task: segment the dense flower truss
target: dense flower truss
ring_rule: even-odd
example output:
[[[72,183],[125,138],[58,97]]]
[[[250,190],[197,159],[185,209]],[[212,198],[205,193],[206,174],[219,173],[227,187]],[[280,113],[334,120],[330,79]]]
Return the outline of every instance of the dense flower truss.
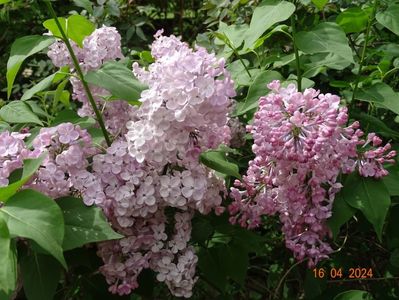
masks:
[[[129,112],[131,120],[127,123],[128,133],[121,132],[105,153],[94,155],[91,171],[81,170],[76,173],[74,188],[80,191],[87,205],[95,204],[101,207],[117,231],[124,235],[123,239],[100,244],[98,253],[105,263],[101,270],[110,286],[110,291],[121,295],[128,294],[138,286],[137,278],[142,270],[150,268],[157,273],[157,279],[166,284],[175,296],[191,297],[192,288],[197,279],[195,272],[197,257],[193,247],[189,245],[191,234],[191,219],[196,211],[206,214],[214,210],[221,212],[222,194],[226,193],[223,180],[215,176],[214,172],[199,163],[199,153],[228,142],[230,137],[228,113],[234,93],[233,84],[223,62],[201,47],[194,51],[174,36],[165,37],[158,33],[151,50],[155,60],[147,72],[134,64],[133,69],[138,78],[150,87],[141,94],[141,108]],[[120,107],[116,110],[121,112],[124,108]]]
[[[224,67],[224,60],[216,58],[214,54],[210,54],[202,47],[193,50],[174,36],[164,37],[161,31],[155,35],[156,39],[151,48],[151,52],[155,60],[149,67],[148,71],[139,67],[137,63],[133,64],[133,71],[138,78],[149,86],[149,89],[143,92],[140,100],[142,104],[137,114],[138,120],[131,121],[127,125],[129,130],[126,136],[129,143],[129,153],[139,161],[150,160],[160,164],[171,163],[181,160],[195,161],[203,150],[217,147],[220,143],[227,142],[230,137],[227,116],[231,104],[230,97],[234,96],[233,82]]]
[[[363,134],[357,122],[345,127],[348,117],[346,107],[339,107],[340,97],[330,94],[321,94],[313,89],[307,89],[301,94],[293,84],[284,89],[278,81],[274,81],[267,86],[273,91],[268,96],[259,98],[259,109],[255,116],[253,124],[247,127],[248,132],[252,133],[254,140],[253,151],[256,156],[249,164],[249,168],[242,182],[236,180],[235,187],[231,189],[231,195],[234,201],[230,206],[231,222],[240,224],[245,227],[253,228],[260,224],[262,215],[279,214],[286,240],[286,246],[293,251],[298,261],[309,257],[309,265],[313,266],[321,259],[326,258],[332,250],[325,239],[330,234],[325,222],[330,216],[335,194],[343,187],[337,180],[338,174],[352,172],[357,168],[362,176],[380,177],[388,174],[382,164],[393,162],[392,158],[396,155],[395,151],[387,152],[390,148],[389,144],[378,148],[382,141],[374,134],[369,134],[366,141],[362,139]]]
[[[103,26],[84,39],[83,44],[83,48],[78,47],[73,41],[70,41],[78,60],[81,68],[85,72],[99,69],[105,62],[123,57],[121,50],[121,37],[114,27]],[[109,96],[109,92],[102,88],[94,86],[89,87],[97,105],[102,112],[106,127],[111,134],[118,135],[121,131],[126,131],[126,122],[130,119],[130,115],[134,109],[126,101],[118,100],[110,102],[104,101],[104,97]],[[72,59],[65,44],[61,41],[58,41],[49,47],[48,55],[56,67],[69,66],[72,70],[74,67]],[[81,117],[88,116],[94,117],[95,115],[87,97],[83,86],[79,79],[72,76],[70,79],[73,89],[73,98],[77,100],[83,104],[78,113]]]

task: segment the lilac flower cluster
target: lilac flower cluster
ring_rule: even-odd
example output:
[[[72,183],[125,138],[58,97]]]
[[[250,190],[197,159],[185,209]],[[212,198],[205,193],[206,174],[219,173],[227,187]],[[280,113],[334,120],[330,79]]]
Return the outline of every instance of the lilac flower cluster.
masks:
[[[138,286],[137,277],[143,269],[149,268],[156,272],[158,280],[165,283],[175,296],[190,297],[192,293],[192,288],[197,279],[195,269],[198,260],[193,247],[189,245],[191,234],[191,220],[196,210],[205,215],[214,209],[218,212],[223,211],[221,193],[226,192],[222,179],[216,177],[214,173],[199,163],[199,153],[207,149],[214,148],[230,139],[228,125],[228,115],[231,99],[234,94],[233,85],[229,75],[224,68],[224,60],[218,60],[201,47],[194,51],[175,37],[162,37],[159,32],[151,49],[156,62],[149,66],[149,71],[141,70],[136,63],[133,70],[140,79],[149,85],[149,90],[143,92],[140,100],[142,104],[137,110],[130,112],[130,120],[127,124],[128,131],[125,135],[121,132],[106,152],[94,156],[91,171],[82,170],[77,174],[81,178],[76,182],[81,183],[87,179],[93,188],[89,190],[84,185],[74,184],[74,188],[81,192],[84,202],[89,205],[93,203],[101,207],[112,224],[125,238],[100,244],[98,253],[105,263],[101,270],[110,286],[110,291],[121,295],[128,294]]]
[[[123,57],[121,50],[121,37],[114,27],[103,26],[84,39],[82,49],[72,41],[70,42],[76,55],[83,72],[86,72],[99,69],[105,62]],[[121,130],[126,131],[126,122],[130,119],[130,115],[134,108],[124,101],[120,100],[109,102],[104,101],[104,97],[110,96],[109,92],[102,88],[91,85],[90,89],[97,105],[102,112],[106,127],[109,132],[114,135],[118,135]],[[73,63],[66,46],[62,41],[58,41],[49,47],[48,55],[56,67],[68,66],[72,69],[74,69]],[[88,116],[94,117],[95,115],[87,97],[83,86],[79,79],[72,76],[70,79],[73,89],[73,98],[84,104],[78,111],[79,116],[83,117]]]
[[[27,133],[22,133],[3,131],[5,132],[0,133],[0,187],[7,186],[9,183],[9,177],[12,172],[18,169],[23,167],[23,160],[32,158],[36,158],[41,154],[37,151],[32,152],[27,148],[23,139],[31,134]]]
[[[313,89],[307,89],[301,94],[293,84],[284,89],[277,80],[267,86],[273,91],[268,96],[259,98],[259,109],[255,116],[253,124],[247,127],[247,131],[253,134],[254,142],[253,151],[256,156],[249,164],[249,168],[241,183],[238,179],[231,191],[231,196],[234,200],[229,209],[231,216],[230,221],[251,228],[258,226],[263,215],[279,214],[285,236],[286,244],[298,260],[309,258],[309,266],[315,265],[319,260],[327,257],[332,250],[326,240],[330,233],[325,221],[330,217],[335,194],[343,187],[338,181],[338,174],[353,172],[357,168],[362,176],[380,177],[388,174],[382,164],[393,162],[392,158],[396,155],[395,151],[387,152],[390,148],[389,144],[380,148],[381,140],[374,134],[369,134],[366,141],[361,138],[363,134],[357,122],[345,127],[348,117],[346,107],[339,107],[340,97],[330,94],[321,94]],[[372,143],[372,149],[366,149]]]
[[[230,100],[235,94],[231,77],[225,69],[223,59],[217,59],[214,54],[207,53],[206,49],[199,47],[194,51],[174,36],[164,37],[161,30],[155,35],[156,39],[151,48],[155,63],[150,65],[148,71],[139,67],[137,63],[133,63],[133,71],[137,77],[148,85],[149,89],[143,92],[140,100],[142,104],[137,114],[138,120],[128,122],[127,126],[129,130],[126,137],[129,142],[129,153],[140,162],[147,160],[156,162],[161,165],[187,159],[193,161],[197,159],[200,152],[206,149],[214,148],[221,143],[228,142],[230,137],[227,116],[231,104]]]
[[[33,146],[34,152],[42,153],[47,152],[48,154],[36,174],[33,181],[27,186],[35,189],[51,197],[55,198],[70,195],[72,187],[74,186],[76,174],[88,167],[88,157],[94,155],[96,151],[92,146],[92,142],[91,137],[86,130],[82,129],[77,125],[70,123],[63,123],[55,127],[47,128],[42,128],[33,141]]]

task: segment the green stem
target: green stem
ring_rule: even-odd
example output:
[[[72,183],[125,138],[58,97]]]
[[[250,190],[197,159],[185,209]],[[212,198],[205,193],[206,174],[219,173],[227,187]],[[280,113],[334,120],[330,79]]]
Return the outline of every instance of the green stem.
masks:
[[[77,58],[73,50],[68,38],[65,33],[61,25],[51,4],[49,0],[47,0],[46,3],[48,9],[51,15],[54,19],[57,26],[67,47],[73,61],[74,66],[82,83],[87,97],[93,109],[107,144],[109,146],[111,145],[111,141],[105,126],[102,116],[97,107],[94,99],[89,88],[88,84],[84,78],[84,75],[81,69]]]
[[[225,35],[227,43],[226,43],[228,47],[232,49],[234,54],[235,55],[236,55],[241,63],[245,69],[250,79],[252,79],[252,77],[247,67],[241,57],[237,50],[227,37],[226,35]]]
[[[292,34],[292,38],[295,55],[296,66],[297,72],[297,87],[299,92],[303,91],[302,90],[302,73],[300,67],[300,58],[298,49],[296,43],[296,35],[295,18],[295,14],[291,15],[291,22]]]
[[[351,103],[355,100],[355,96],[360,82],[360,78],[364,64],[365,60],[367,47],[369,40],[371,29],[371,27],[375,17],[379,2],[379,0],[374,0],[374,4],[372,13],[370,17],[369,16],[368,24],[366,30],[365,39],[361,54],[361,56],[359,64],[359,69],[355,84],[354,90],[353,91]]]

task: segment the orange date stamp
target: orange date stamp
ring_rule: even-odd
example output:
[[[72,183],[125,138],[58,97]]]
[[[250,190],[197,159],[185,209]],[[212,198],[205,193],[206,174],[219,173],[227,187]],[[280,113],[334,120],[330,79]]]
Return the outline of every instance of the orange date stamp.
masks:
[[[315,268],[313,269],[313,273],[314,277],[320,279],[324,278],[333,279],[366,279],[373,278],[373,272],[372,268],[364,268],[358,267],[354,268],[350,268],[347,270],[343,268],[333,268],[335,267],[327,269],[328,268]]]

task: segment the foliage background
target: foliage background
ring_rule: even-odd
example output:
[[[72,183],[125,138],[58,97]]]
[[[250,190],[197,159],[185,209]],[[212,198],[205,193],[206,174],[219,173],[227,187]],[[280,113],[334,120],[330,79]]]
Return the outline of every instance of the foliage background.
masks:
[[[167,34],[178,34],[188,43],[201,45],[226,58],[238,90],[236,115],[243,124],[251,122],[258,97],[266,92],[265,83],[278,77],[294,83],[298,76],[303,76],[302,87],[314,86],[322,91],[338,94],[349,108],[351,118],[360,120],[363,129],[367,132],[377,132],[398,149],[399,75],[399,1],[313,1],[307,0],[293,1],[297,8],[292,16],[282,17],[259,34],[247,50],[243,30],[254,25],[262,26],[264,19],[253,20],[254,11],[262,5],[258,0],[168,0],[139,1],[129,0],[106,0],[100,1],[70,0],[53,2],[58,15],[79,14],[86,15],[99,26],[103,24],[115,26],[122,36],[124,54],[134,60],[143,60],[143,51],[147,50],[157,28],[164,28]],[[317,265],[328,273],[323,278],[315,278],[313,271],[306,268],[306,263],[296,263],[285,247],[278,218],[266,217],[262,227],[251,232],[228,224],[227,217],[195,217],[192,243],[198,247],[199,258],[198,273],[200,277],[192,299],[362,299],[362,297],[378,299],[399,299],[399,234],[397,228],[399,217],[399,170],[397,165],[390,169],[391,175],[380,184],[366,179],[365,190],[352,185],[351,177],[343,180],[345,187],[337,201],[346,207],[335,207],[331,225],[334,230],[334,255]],[[173,299],[163,284],[157,284],[151,272],[143,272],[140,278],[140,287],[133,296],[117,297],[109,294],[103,278],[96,270],[100,264],[93,245],[65,252],[69,268],[58,283],[54,299]],[[16,38],[26,35],[43,33],[42,22],[50,17],[40,1],[19,0],[0,6],[0,26],[5,29],[0,33],[0,98],[3,106],[6,96],[5,72],[11,44]],[[25,91],[55,71],[44,52],[27,61],[23,67],[24,72],[16,80],[11,99],[19,99]],[[250,140],[248,136],[243,146],[229,151],[228,160],[238,166],[243,174],[251,157]],[[348,279],[348,269],[357,267],[373,269],[373,279]],[[358,194],[370,193],[369,207],[355,210],[352,199]],[[381,239],[375,231],[376,224],[366,214],[370,212],[383,215]],[[345,275],[341,278],[329,278],[328,272],[334,267],[344,269]],[[294,44],[290,35],[295,39],[300,59],[296,61]],[[281,16],[287,13],[285,9],[275,11],[274,16]],[[388,26],[380,21],[387,15],[391,16]],[[325,49],[314,41],[318,38],[326,45]],[[263,1],[275,6],[282,1]],[[20,290],[18,298],[25,299],[24,291]],[[328,31],[316,31],[327,24]],[[389,206],[380,206],[387,201],[382,197],[389,198]],[[41,103],[43,107],[49,106],[45,99]],[[229,176],[226,182],[233,183]]]

